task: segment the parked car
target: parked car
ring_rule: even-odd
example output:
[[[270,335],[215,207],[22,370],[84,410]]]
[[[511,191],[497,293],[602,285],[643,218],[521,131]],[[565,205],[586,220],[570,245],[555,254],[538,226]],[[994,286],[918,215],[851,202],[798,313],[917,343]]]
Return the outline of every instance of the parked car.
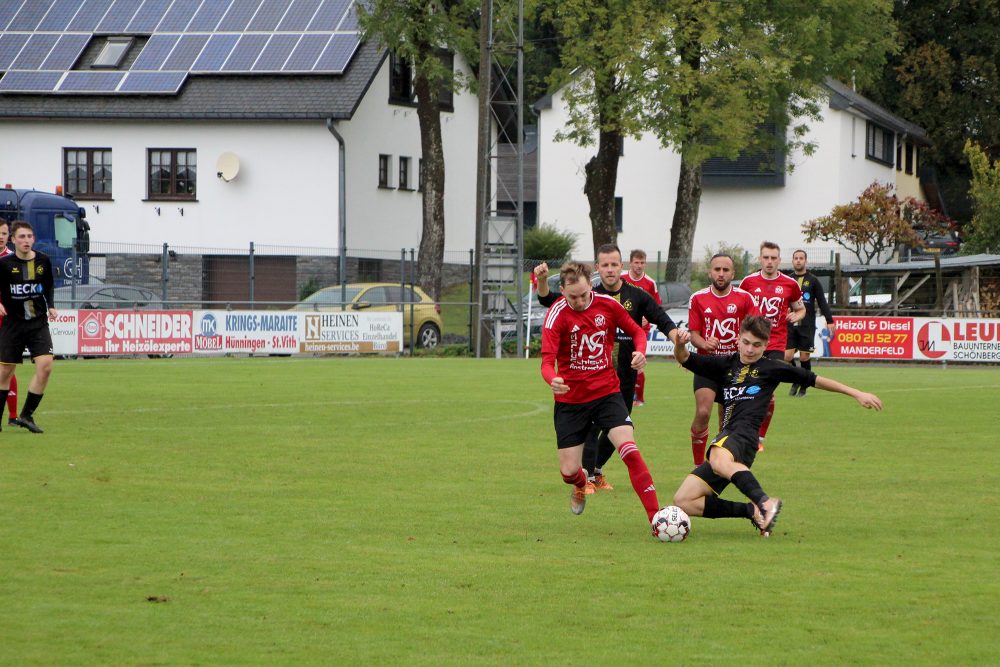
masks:
[[[150,289],[120,284],[88,284],[54,288],[54,304],[55,309],[116,309],[122,310],[137,309],[163,309],[163,303],[158,295]]]
[[[397,283],[350,283],[342,290],[341,284],[322,288],[294,306],[293,310],[306,311],[325,311],[342,310],[345,306],[351,310],[377,312],[403,311],[403,334],[404,344],[412,337],[410,333],[415,324],[417,347],[434,348],[440,344],[443,324],[440,314],[441,308],[419,287],[404,287]],[[411,319],[411,302],[413,315]],[[346,298],[342,299],[342,291]]]
[[[662,305],[665,310],[669,310],[675,308],[682,308],[687,309],[693,292],[688,283],[670,281],[672,282],[658,282],[657,287],[662,301]]]
[[[958,254],[961,246],[961,242],[957,232],[952,231],[941,234],[932,235],[925,238],[923,247],[915,247],[905,246],[900,249],[900,258],[905,261],[912,258],[924,259],[938,255],[942,257]]]

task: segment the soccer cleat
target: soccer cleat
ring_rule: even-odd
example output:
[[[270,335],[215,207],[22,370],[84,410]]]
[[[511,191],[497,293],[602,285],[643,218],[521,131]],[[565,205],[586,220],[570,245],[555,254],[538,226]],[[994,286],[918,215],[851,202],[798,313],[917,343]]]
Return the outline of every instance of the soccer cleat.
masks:
[[[764,516],[760,509],[756,504],[750,503],[753,509],[753,514],[749,519],[752,524],[760,533],[763,538],[770,535],[766,534],[762,528],[763,524]]]
[[[640,407],[644,406],[645,402],[644,401],[639,399],[635,399],[633,403],[633,407]]]
[[[760,521],[761,527],[761,535],[765,537],[769,537],[777,521],[778,515],[782,508],[782,501],[777,498],[771,498],[764,503],[771,505],[768,507],[759,507],[763,517]]]
[[[17,418],[15,417],[10,417],[8,420],[8,425],[11,426],[17,426]]]
[[[17,425],[30,431],[31,432],[40,434],[44,432],[33,420],[31,416],[23,416],[15,419],[16,425]]]
[[[765,449],[764,443],[763,439],[759,439],[757,450],[759,452],[763,452]]]
[[[801,386],[798,391],[798,397],[805,397],[806,395],[807,387],[803,386]]]
[[[584,487],[584,494],[589,495],[594,494],[596,490],[595,481],[588,479]]]
[[[789,390],[788,395],[791,397],[795,397],[798,393],[799,389],[799,385],[793,384]]]
[[[596,490],[609,491],[613,490],[615,488],[608,482],[603,474],[597,474],[593,481],[593,485]]]
[[[586,495],[585,488],[574,486],[571,495],[570,509],[574,514],[579,515],[583,513],[586,503]]]

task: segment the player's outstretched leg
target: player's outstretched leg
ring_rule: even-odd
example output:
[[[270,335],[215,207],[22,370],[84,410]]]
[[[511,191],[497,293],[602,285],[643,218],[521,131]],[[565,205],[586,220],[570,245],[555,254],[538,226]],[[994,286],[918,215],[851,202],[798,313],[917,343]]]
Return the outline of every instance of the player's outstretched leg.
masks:
[[[768,404],[767,412],[759,430],[758,447],[758,451],[764,451],[764,441],[775,410],[775,401],[773,395],[772,395]]]
[[[645,510],[649,522],[659,509],[659,505],[654,483],[647,466],[634,442],[630,439],[618,445],[619,454],[628,469],[631,483]],[[620,428],[627,428],[631,431],[629,427],[616,427]]]

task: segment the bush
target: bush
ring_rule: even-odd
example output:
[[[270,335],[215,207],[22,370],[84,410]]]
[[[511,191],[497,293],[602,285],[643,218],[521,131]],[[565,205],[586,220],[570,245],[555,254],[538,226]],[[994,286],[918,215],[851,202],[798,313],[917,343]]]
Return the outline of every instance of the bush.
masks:
[[[528,230],[524,233],[524,255],[525,259],[543,260],[564,259],[570,255],[575,245],[577,237],[575,233],[559,230],[554,225],[542,224],[532,229]]]
[[[708,276],[710,262],[712,257],[717,254],[728,254],[734,259],[734,280],[740,280],[753,271],[759,269],[757,262],[751,256],[749,251],[739,244],[728,244],[720,241],[715,247],[705,245],[703,258],[695,263],[692,272],[691,287],[696,290],[708,286],[710,282]]]

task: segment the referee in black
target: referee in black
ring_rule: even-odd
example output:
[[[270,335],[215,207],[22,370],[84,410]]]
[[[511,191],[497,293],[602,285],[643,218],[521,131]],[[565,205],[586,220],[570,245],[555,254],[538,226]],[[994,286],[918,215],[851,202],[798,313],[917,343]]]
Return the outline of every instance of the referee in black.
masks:
[[[673,341],[677,335],[677,326],[650,294],[643,289],[623,281],[621,277],[623,268],[621,251],[616,244],[604,244],[597,249],[597,268],[600,275],[600,283],[594,288],[593,292],[607,295],[619,301],[634,322],[641,327],[644,319],[655,326]],[[590,432],[584,442],[583,465],[588,474],[587,494],[596,490],[613,490],[604,477],[602,468],[616,451],[606,432]],[[634,345],[630,337],[619,330],[617,340],[617,373],[620,383],[620,392],[630,414],[632,410],[638,372],[630,366]],[[547,283],[548,265],[543,263],[533,269],[538,283],[537,297],[541,306],[550,307],[561,295],[550,291]]]
[[[822,285],[817,277],[806,269],[807,253],[801,249],[795,251],[792,256],[793,271],[788,275],[797,281],[801,289],[803,302],[806,308],[806,315],[798,322],[788,324],[787,348],[784,353],[784,360],[794,365],[795,352],[798,352],[800,365],[807,371],[811,371],[810,355],[814,350],[814,344],[816,328],[816,308],[818,304],[824,316],[832,337],[835,333],[836,328],[831,310],[825,296]],[[789,391],[789,396],[805,397],[807,386],[793,384]]]
[[[53,367],[54,351],[48,321],[58,315],[53,305],[54,287],[52,265],[48,256],[33,249],[35,238],[32,226],[27,222],[18,219],[11,226],[11,239],[14,245],[14,253],[0,259],[0,315],[4,318],[0,329],[0,406],[5,402],[16,365],[22,362],[24,350],[27,349],[36,367],[35,374],[30,383],[26,399],[16,424],[34,433],[43,433],[42,429],[35,424],[33,414],[41,401]]]

